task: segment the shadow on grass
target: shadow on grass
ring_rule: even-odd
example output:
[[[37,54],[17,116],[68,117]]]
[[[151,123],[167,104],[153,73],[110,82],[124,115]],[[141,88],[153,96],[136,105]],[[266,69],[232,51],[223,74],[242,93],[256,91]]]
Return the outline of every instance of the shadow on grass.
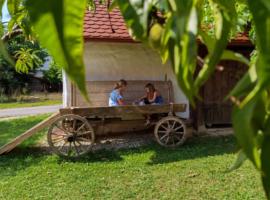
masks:
[[[223,137],[213,138],[209,137],[201,138],[192,138],[187,141],[186,144],[181,147],[179,147],[175,149],[169,149],[163,148],[157,145],[154,149],[155,152],[148,163],[148,164],[152,165],[157,164],[161,164],[185,160],[197,159],[212,156],[214,156],[226,154],[230,154],[235,152],[237,148],[236,146],[236,142],[233,136],[226,136],[228,137]]]
[[[236,144],[235,140],[233,136],[229,136],[225,137],[219,137],[213,138],[209,137],[201,138],[192,138],[187,141],[184,146],[173,149],[169,149],[161,146],[154,142],[152,144],[138,148],[133,148],[118,150],[100,150],[94,153],[91,153],[85,156],[75,159],[59,158],[59,163],[68,161],[73,162],[80,162],[84,163],[95,162],[110,162],[121,161],[123,156],[128,156],[132,154],[140,154],[148,152],[155,152],[147,164],[151,165],[158,164],[162,164],[180,161],[185,160],[196,159],[211,156],[221,155],[226,154],[230,154],[236,152]]]
[[[174,149],[167,149],[162,147],[157,144],[152,144],[144,147],[131,149],[124,149],[116,151],[110,150],[101,150],[76,159],[68,159],[59,157],[51,154],[48,148],[32,147],[21,147],[17,148],[10,153],[6,155],[0,156],[0,177],[10,176],[14,176],[18,171],[23,170],[29,167],[34,166],[45,164],[48,162],[55,162],[59,164],[68,163],[87,163],[110,162],[118,162],[123,160],[123,156],[127,156],[133,154],[140,154],[150,152],[154,152],[147,163],[149,165],[162,164],[180,161],[185,160],[196,159],[206,157],[233,153],[236,149],[235,139],[231,136],[232,137],[206,138],[193,138],[188,141],[184,146]]]

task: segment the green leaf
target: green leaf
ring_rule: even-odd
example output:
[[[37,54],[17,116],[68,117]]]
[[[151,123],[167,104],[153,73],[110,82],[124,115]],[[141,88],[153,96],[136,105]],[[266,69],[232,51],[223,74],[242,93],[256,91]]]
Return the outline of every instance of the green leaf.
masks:
[[[85,85],[85,71],[83,59],[83,20],[86,7],[86,0],[75,0],[71,1],[65,0],[57,0],[59,1],[51,0],[26,0],[26,6],[29,11],[30,18],[37,34],[40,42],[50,53],[58,64],[64,69],[72,81],[74,81],[84,96],[87,97]]]
[[[253,117],[255,110],[259,97],[255,98],[257,99],[254,99],[244,106],[244,107],[240,108],[236,106],[234,106],[232,118],[235,135],[237,139],[239,144],[247,156],[253,163],[259,170],[261,165],[259,153],[257,148],[258,146],[256,138],[258,131],[254,126],[253,121]]]
[[[2,55],[5,60],[13,66],[15,64],[13,60],[8,53],[6,49],[5,45],[1,39],[0,40],[0,55]]]
[[[7,0],[7,5],[8,11],[10,15],[14,15],[14,14],[18,13],[20,7],[22,3],[22,0]]]
[[[256,41],[257,47],[261,56],[262,56],[263,61],[266,65],[270,63],[269,50],[270,52],[270,9],[269,11],[265,5],[266,0],[255,0],[257,1],[252,0],[248,0],[250,10],[252,12],[256,30]],[[270,68],[270,66],[266,66],[264,67]]]
[[[117,3],[123,16],[128,27],[130,28],[132,36],[135,38],[133,39],[145,40],[147,33],[146,27],[147,25],[147,21],[142,21],[145,20],[146,20],[144,16],[149,13],[147,12],[143,14],[144,10],[144,1],[142,0],[132,1],[134,0],[117,0]]]
[[[263,186],[266,194],[267,198],[270,199],[270,161],[269,157],[270,153],[270,133],[268,133],[264,138],[262,145],[261,153],[262,169],[263,172],[262,177]]]
[[[240,150],[238,153],[237,158],[235,162],[227,171],[227,172],[231,172],[241,167],[246,160],[247,160],[247,157],[243,151],[244,150]]]
[[[199,35],[201,38],[201,40],[207,48],[209,54],[213,53],[216,40],[215,42],[215,38],[209,35],[202,30],[199,30]]]
[[[215,12],[215,43],[213,47],[209,48],[211,52],[210,53],[206,58],[204,63],[205,63],[203,67],[199,73],[198,76],[195,81],[195,92],[198,93],[199,89],[207,80],[214,71],[216,66],[220,60],[221,57],[227,45],[230,31],[236,17],[235,5],[235,1],[233,0],[221,1],[215,0],[217,1],[212,1],[212,6]]]
[[[166,33],[170,34],[169,47],[168,45],[169,52],[169,56],[178,82],[182,90],[185,94],[189,100],[192,105],[194,105],[194,93],[193,77],[195,70],[196,66],[197,52],[197,43],[196,39],[198,31],[198,15],[196,7],[195,1],[188,1],[183,0],[179,1],[175,1],[171,0],[170,4],[172,8],[174,17],[171,20],[171,24],[172,28],[171,32]]]
[[[229,60],[241,62],[247,65],[248,67],[250,63],[248,59],[241,54],[239,53],[228,50],[224,50],[222,56],[221,55],[221,60]]]
[[[110,12],[118,6],[117,2],[118,4],[117,0],[112,0],[110,5],[109,6],[109,12]]]
[[[232,96],[235,97],[239,98],[245,95],[251,90],[254,88],[257,80],[256,66],[252,66],[241,79],[232,90],[228,96],[227,95],[226,99]]]
[[[270,1],[268,0],[262,0],[262,4],[266,7],[264,8],[267,8],[270,13]]]

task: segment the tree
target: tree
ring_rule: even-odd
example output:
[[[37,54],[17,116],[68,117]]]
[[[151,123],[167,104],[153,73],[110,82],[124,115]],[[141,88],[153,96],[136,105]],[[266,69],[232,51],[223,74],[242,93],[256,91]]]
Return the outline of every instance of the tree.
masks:
[[[4,94],[9,96],[15,93],[21,93],[25,89],[26,89],[30,82],[30,76],[28,73],[35,74],[36,69],[40,67],[45,62],[45,58],[49,55],[46,51],[40,47],[38,43],[27,41],[23,35],[18,35],[6,41],[6,45],[8,53],[17,63],[13,66],[4,59],[2,55],[0,55],[0,82],[1,90],[0,92]]]
[[[43,74],[43,78],[48,84],[49,88],[47,88],[48,90],[53,91],[59,91],[62,85],[62,71],[60,67],[54,62],[56,61],[51,61],[49,68],[49,70],[44,71]]]
[[[243,153],[261,173],[263,185],[268,199],[270,199],[270,116],[269,102],[270,73],[270,2],[266,0],[146,0],[115,0],[111,2],[111,7],[118,6],[134,38],[148,44],[157,50],[161,55],[163,62],[170,60],[180,86],[193,106],[196,98],[199,98],[198,90],[213,73],[218,62],[223,59],[235,60],[246,63],[249,67],[248,71],[242,78],[228,96],[235,104],[232,118],[236,136]],[[59,65],[66,71],[69,76],[78,86],[82,93],[86,96],[83,61],[82,57],[83,49],[83,40],[82,36],[84,12],[89,2],[93,5],[93,1],[44,0],[8,0],[13,19],[22,8],[26,13],[27,25],[31,25],[31,35],[36,36],[42,45],[46,47]],[[257,52],[252,63],[245,59],[242,55],[226,50],[227,43],[239,24],[239,20],[243,18],[236,10],[241,8],[247,13],[251,13],[247,17],[252,27],[251,31],[256,45]],[[195,72],[197,55],[197,37],[208,47],[208,54],[204,59],[204,66],[196,77]],[[5,53],[3,42],[0,41],[0,50],[7,60],[9,56]],[[241,153],[238,161],[243,161],[243,154]],[[208,30],[213,33],[207,35]],[[246,19],[244,15],[244,24]]]

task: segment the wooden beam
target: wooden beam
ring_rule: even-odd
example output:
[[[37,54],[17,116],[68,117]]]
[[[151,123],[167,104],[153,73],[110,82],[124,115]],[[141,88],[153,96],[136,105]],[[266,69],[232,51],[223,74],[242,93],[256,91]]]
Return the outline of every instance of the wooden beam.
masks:
[[[8,143],[0,148],[0,155],[7,153],[14,149],[17,146],[27,139],[35,134],[39,131],[48,126],[58,117],[60,116],[59,112],[57,112],[33,127],[17,137],[13,140]]]
[[[70,114],[74,114],[86,117],[89,116],[113,116],[120,115],[118,116],[137,113],[142,114],[152,114],[165,113],[169,113],[173,108],[172,112],[185,112],[186,110],[187,105],[185,104],[166,104],[164,105],[146,105],[142,106],[132,105],[123,106],[111,107],[84,107],[66,108],[60,109],[60,111],[61,115]]]

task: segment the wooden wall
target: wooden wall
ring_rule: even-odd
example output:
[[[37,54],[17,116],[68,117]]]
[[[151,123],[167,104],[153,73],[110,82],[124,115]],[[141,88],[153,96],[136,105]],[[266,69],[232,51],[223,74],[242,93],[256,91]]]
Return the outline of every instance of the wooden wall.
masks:
[[[201,89],[200,94],[203,100],[197,103],[197,108],[192,111],[191,115],[194,120],[194,124],[197,129],[203,129],[216,126],[220,127],[225,126],[231,126],[231,120],[232,104],[228,99],[226,102],[225,98],[229,93],[230,90],[235,86],[238,81],[247,70],[248,68],[247,66],[241,63],[233,61],[221,61],[217,67],[216,71]],[[228,47],[228,49],[238,52],[248,57],[254,48],[250,45],[233,45]],[[203,57],[206,55],[207,51],[204,46],[200,46],[199,51],[200,55]],[[200,67],[198,65],[198,70]]]

